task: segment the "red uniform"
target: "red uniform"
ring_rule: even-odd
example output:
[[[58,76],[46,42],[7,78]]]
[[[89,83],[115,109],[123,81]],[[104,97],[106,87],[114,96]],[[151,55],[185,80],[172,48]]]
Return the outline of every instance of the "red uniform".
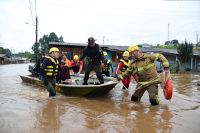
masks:
[[[125,72],[128,67],[128,65],[130,61],[131,60],[127,60],[121,59],[117,67],[115,75],[116,74],[117,76],[120,72],[121,73]],[[128,77],[123,79],[122,82],[126,88],[129,88],[130,81],[131,79],[131,75],[129,76]]]
[[[71,67],[73,67],[73,69],[72,69],[74,73],[77,73],[82,71],[83,65],[83,61],[81,61],[75,62],[73,59],[71,62]]]

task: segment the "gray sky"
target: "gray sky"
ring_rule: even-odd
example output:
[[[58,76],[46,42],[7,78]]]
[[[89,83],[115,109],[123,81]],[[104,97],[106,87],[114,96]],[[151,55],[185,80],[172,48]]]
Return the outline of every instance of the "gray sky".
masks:
[[[168,38],[168,22],[170,25],[170,40],[174,39],[178,39],[180,42],[186,39],[196,44],[196,34],[198,34],[200,39],[200,1],[171,1],[145,0],[147,1],[135,0],[37,0],[36,6],[39,23],[39,39],[45,34],[49,34],[50,32],[54,32],[59,36],[63,36],[65,42],[82,43],[87,42],[87,38],[91,36],[97,39],[97,43],[102,44],[104,39],[104,44],[119,45],[126,45],[146,43],[154,44],[163,44]],[[24,24],[27,22],[31,24],[35,24],[35,0],[30,0],[33,18],[31,16],[29,0],[0,0],[0,46],[7,48],[12,49],[12,52],[18,52],[31,51],[32,46],[35,41],[35,29],[34,25]]]

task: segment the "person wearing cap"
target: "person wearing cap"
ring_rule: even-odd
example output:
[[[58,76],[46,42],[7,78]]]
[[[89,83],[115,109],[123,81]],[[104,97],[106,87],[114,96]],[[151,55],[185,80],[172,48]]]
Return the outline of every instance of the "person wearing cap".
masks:
[[[124,73],[128,67],[128,64],[130,64],[130,60],[128,59],[129,57],[129,53],[130,52],[127,51],[123,52],[122,59],[121,58],[118,64],[115,74],[118,75]],[[131,79],[131,75],[130,75],[125,78],[123,78],[122,82],[123,84],[123,88],[121,89],[128,89],[129,87],[129,86]]]
[[[132,61],[125,72],[124,74],[118,75],[118,79],[121,80],[130,75],[136,73],[138,77],[138,80],[135,92],[134,93],[131,98],[131,101],[138,102],[139,102],[145,91],[147,90],[149,95],[149,100],[152,106],[153,105],[157,105],[159,104],[158,93],[158,84],[161,83],[161,80],[156,70],[156,66],[154,62],[156,61],[156,60],[161,62],[164,68],[165,78],[164,77],[164,82],[166,82],[170,77],[171,79],[169,68],[169,63],[167,59],[161,54],[160,53],[154,54],[150,54],[144,53],[141,51],[140,51],[138,46],[136,45],[131,45],[128,49],[129,52],[131,57],[133,60]]]
[[[49,93],[49,97],[57,96],[56,95],[55,87],[56,81],[56,77],[58,74],[58,70],[59,64],[58,60],[59,56],[59,49],[55,47],[51,47],[49,51],[49,55],[44,57],[46,58],[44,59],[41,67],[41,71],[43,76],[43,82],[45,87]]]
[[[104,58],[102,64],[103,62],[102,69],[102,74],[104,74],[109,77],[111,76],[110,71],[110,69],[111,67],[112,75],[114,75],[113,73],[114,71],[112,63],[108,58],[107,60],[107,51],[106,53],[104,50],[103,55]]]
[[[98,79],[101,85],[102,84],[104,83],[104,79],[102,75],[101,68],[101,63],[103,59],[103,54],[101,49],[99,45],[95,43],[95,39],[93,37],[89,37],[88,40],[88,46],[86,46],[85,50],[84,48],[83,54],[80,59],[81,62],[86,56],[87,58],[87,63],[88,61],[85,72],[83,85],[88,85],[87,80],[88,82],[90,72],[93,70],[94,70]]]
[[[79,61],[79,56],[78,55],[74,55],[73,60],[71,62],[71,67],[73,67],[72,71],[73,71],[74,74],[80,74],[82,72],[83,66],[83,61]]]

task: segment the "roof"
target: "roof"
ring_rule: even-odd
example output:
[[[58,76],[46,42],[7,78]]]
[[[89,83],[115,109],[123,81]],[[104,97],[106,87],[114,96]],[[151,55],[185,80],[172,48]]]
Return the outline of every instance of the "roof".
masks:
[[[100,44],[101,48],[106,49],[113,51],[120,51],[118,50],[123,51],[124,51],[128,49],[129,46],[123,46],[109,45],[101,45]],[[69,43],[55,42],[49,42],[49,45],[66,46],[70,46],[83,47],[87,46],[87,44],[85,43]]]
[[[0,54],[0,57],[3,58],[8,58],[10,57],[6,54]]]
[[[166,49],[162,48],[148,47],[140,47],[140,50],[144,52],[148,52],[161,53],[165,53],[178,55],[177,49]],[[100,44],[101,48],[112,51],[125,51],[127,50],[129,46],[125,46],[111,45],[101,45]],[[65,46],[69,46],[84,47],[88,45],[85,43],[69,43],[53,42],[49,42],[49,45]],[[200,56],[200,52],[196,51],[194,51],[193,54],[195,56]],[[150,46],[149,44],[148,46]]]

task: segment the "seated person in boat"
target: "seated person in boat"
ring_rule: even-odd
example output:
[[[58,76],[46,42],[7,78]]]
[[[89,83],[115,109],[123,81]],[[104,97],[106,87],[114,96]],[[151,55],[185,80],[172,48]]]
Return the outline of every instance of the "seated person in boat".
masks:
[[[61,69],[60,73],[60,77],[61,81],[59,82],[66,84],[71,84],[72,82],[70,75],[70,71],[69,71],[70,69],[71,68],[67,66],[66,67],[65,62],[61,62],[61,67],[60,71]]]
[[[72,81],[70,75],[70,70],[76,69],[75,68],[75,66],[71,66],[71,63],[67,57],[66,59],[66,55],[64,55],[61,61],[59,76],[60,82],[66,84],[72,84]]]
[[[33,75],[35,77],[39,78],[41,80],[42,79],[41,70],[42,63],[45,58],[45,56],[41,56],[36,63],[33,68],[32,76]]]
[[[68,56],[64,55],[63,56],[62,60],[65,62],[65,66],[70,67],[71,65],[71,61],[66,57]]]
[[[103,74],[109,77],[111,76],[110,71],[110,69],[111,67],[112,75],[115,75],[113,73],[114,71],[112,63],[108,58],[107,60],[107,52],[104,51],[103,54],[104,60],[103,58],[102,65],[102,74]]]
[[[72,72],[72,74],[78,74],[78,75],[82,72],[83,66],[83,61],[79,61],[79,56],[78,55],[74,55],[73,60],[71,62],[71,67],[73,67]]]

